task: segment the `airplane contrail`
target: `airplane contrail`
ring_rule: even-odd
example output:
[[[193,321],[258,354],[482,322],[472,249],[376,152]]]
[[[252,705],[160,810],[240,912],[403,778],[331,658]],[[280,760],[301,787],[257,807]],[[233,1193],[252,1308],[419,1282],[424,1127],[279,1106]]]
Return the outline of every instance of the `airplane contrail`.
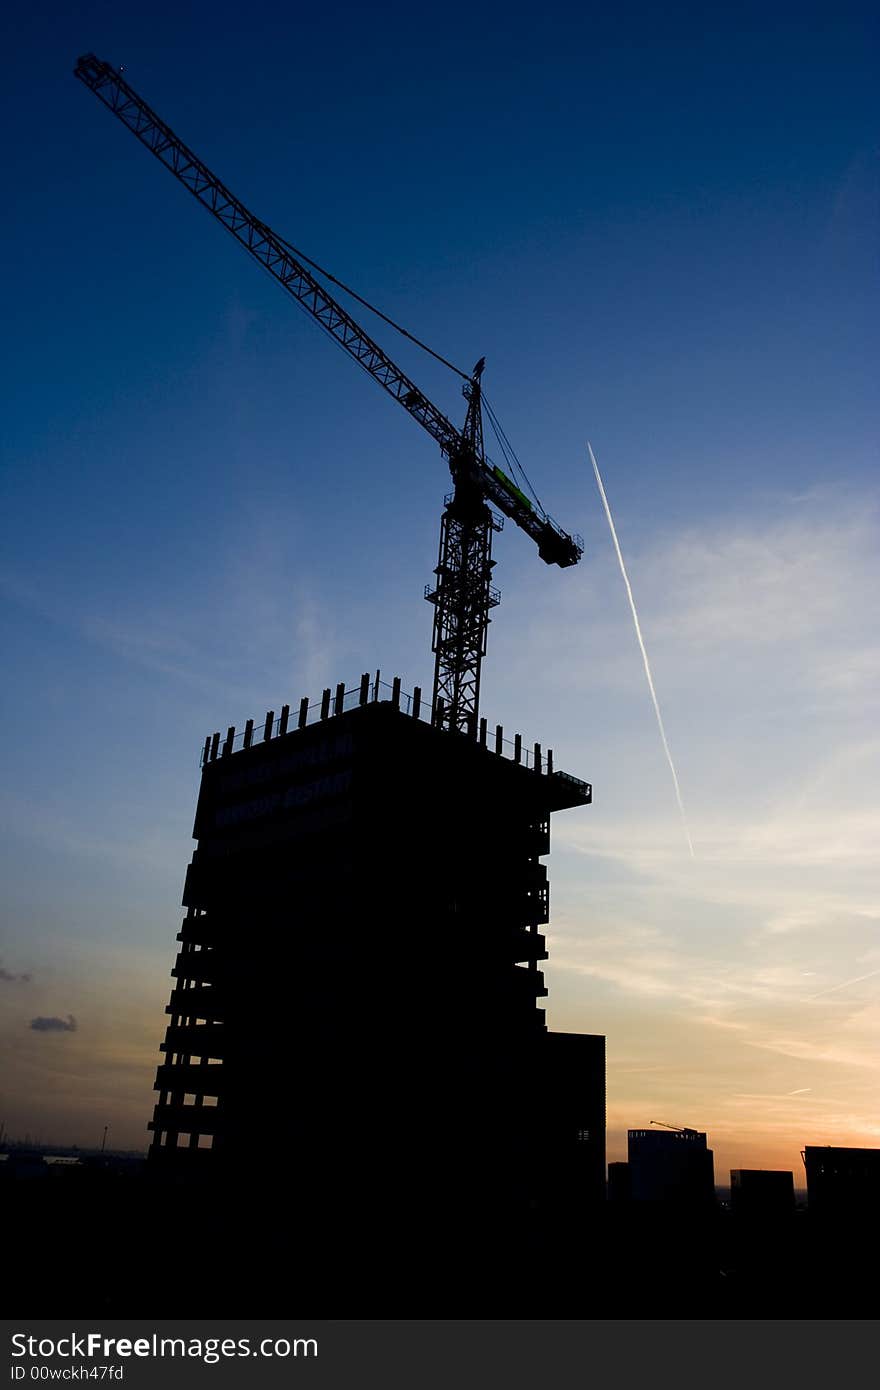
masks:
[[[665,731],[631,587],[618,539],[612,515],[596,459],[589,440],[587,446],[607,519],[633,617],[635,630],[643,661],[645,672],[663,746],[671,774],[683,828],[691,857],[695,856],[678,779]]]
[[[806,997],[803,1002],[810,1002],[829,993],[838,991],[856,983],[873,978],[880,975],[880,970],[874,970],[864,975],[844,981]]]

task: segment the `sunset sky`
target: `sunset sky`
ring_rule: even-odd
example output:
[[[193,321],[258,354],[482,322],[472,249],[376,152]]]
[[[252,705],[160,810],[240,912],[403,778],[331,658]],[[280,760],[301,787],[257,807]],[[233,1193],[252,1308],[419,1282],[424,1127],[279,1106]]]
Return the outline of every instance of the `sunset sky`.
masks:
[[[257,215],[465,369],[486,355],[485,389],[548,511],[587,545],[577,569],[549,569],[511,523],[495,546],[502,601],[491,626],[482,705],[489,719],[555,750],[557,765],[593,783],[594,805],[555,817],[551,859],[550,1027],[607,1035],[609,1159],[625,1157],[625,1131],[655,1119],[708,1131],[720,1182],[737,1166],[791,1167],[800,1186],[805,1143],[880,1146],[880,736],[878,732],[880,519],[877,461],[878,28],[873,6],[564,5],[326,6],[245,11],[221,4],[33,6],[18,16],[4,83],[11,214],[4,221],[7,341],[2,477],[3,781],[0,1119],[12,1134],[73,1143],[145,1147],[205,734],[375,669],[430,688],[430,611],[420,596],[432,573],[448,472],[433,442],[314,327],[71,73],[80,52],[125,65],[125,77]],[[590,439],[600,464],[633,588],[695,850],[689,854],[619,571],[585,446]],[[366,317],[363,323],[453,420],[465,413],[455,377]]]

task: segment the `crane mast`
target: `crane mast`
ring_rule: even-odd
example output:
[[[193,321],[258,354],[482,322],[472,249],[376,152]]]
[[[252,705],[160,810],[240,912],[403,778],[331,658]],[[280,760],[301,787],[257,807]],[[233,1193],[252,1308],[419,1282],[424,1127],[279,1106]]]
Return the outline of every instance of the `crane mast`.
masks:
[[[339,304],[284,240],[246,208],[109,64],[90,54],[80,57],[73,72],[321,326],[434,438],[447,460],[455,486],[442,515],[436,585],[424,594],[434,607],[432,648],[435,658],[432,710],[435,724],[462,733],[475,733],[478,719],[481,664],[485,653],[490,611],[500,600],[492,584],[491,538],[502,522],[493,515],[489,502],[533,538],[543,561],[565,567],[578,563],[583,543],[562,530],[538,505],[533,505],[501,470],[487,462],[483,441],[481,376],[485,360],[481,358],[463,387],[468,409],[463,429],[459,431]]]
[[[435,723],[457,731],[474,734],[478,717],[481,664],[485,654],[490,610],[500,602],[498,592],[490,585],[494,562],[491,557],[492,530],[500,528],[485,500],[478,480],[476,464],[483,456],[480,376],[483,365],[482,359],[465,387],[468,409],[462,439],[464,446],[449,460],[456,488],[442,515],[436,589],[426,588],[426,598],[435,605],[432,644],[435,660],[433,692]]]

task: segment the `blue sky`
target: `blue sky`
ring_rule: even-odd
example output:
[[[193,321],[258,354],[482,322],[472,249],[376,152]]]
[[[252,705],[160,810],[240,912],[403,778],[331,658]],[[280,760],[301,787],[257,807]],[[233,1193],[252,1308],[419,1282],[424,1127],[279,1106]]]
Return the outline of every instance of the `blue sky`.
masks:
[[[674,7],[520,6],[241,8],[35,5],[15,18],[3,95],[17,140],[7,152],[5,420],[0,571],[4,651],[4,970],[33,979],[0,982],[16,1076],[2,1100],[11,1128],[88,1140],[109,1120],[126,1143],[144,1142],[204,734],[374,667],[429,685],[430,612],[419,596],[432,571],[447,473],[432,440],[337,352],[71,74],[79,52],[106,57],[258,215],[465,369],[486,354],[485,388],[548,510],[588,543],[577,571],[550,571],[510,524],[495,549],[503,604],[494,617],[484,683],[485,713],[557,749],[559,762],[595,784],[595,806],[559,818],[552,862],[551,1025],[608,1033],[611,1136],[654,1117],[708,1128],[722,1157],[794,1164],[803,1142],[878,1142],[876,1048],[880,1026],[876,888],[877,490],[877,23],[868,5]],[[596,448],[627,560],[698,854],[687,857],[619,576],[583,445]],[[456,379],[377,325],[378,339],[453,419],[464,415]],[[28,1019],[73,1013],[77,1032],[37,1033]]]

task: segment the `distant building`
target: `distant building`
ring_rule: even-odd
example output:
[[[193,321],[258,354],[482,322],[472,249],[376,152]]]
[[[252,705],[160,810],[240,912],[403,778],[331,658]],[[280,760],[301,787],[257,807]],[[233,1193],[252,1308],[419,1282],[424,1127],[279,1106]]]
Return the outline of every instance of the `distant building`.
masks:
[[[875,1215],[880,1214],[880,1149],[855,1148],[826,1146],[806,1146],[803,1155],[806,1172],[809,1211],[824,1213],[860,1212]]]
[[[740,1170],[730,1170],[731,1211],[736,1215],[763,1218],[787,1215],[794,1211],[795,1206],[793,1172],[783,1170]]]
[[[628,1164],[630,1179],[631,1197],[634,1202],[650,1202],[694,1206],[714,1202],[714,1156],[707,1146],[707,1135],[690,1129],[649,1129],[628,1131]]]

